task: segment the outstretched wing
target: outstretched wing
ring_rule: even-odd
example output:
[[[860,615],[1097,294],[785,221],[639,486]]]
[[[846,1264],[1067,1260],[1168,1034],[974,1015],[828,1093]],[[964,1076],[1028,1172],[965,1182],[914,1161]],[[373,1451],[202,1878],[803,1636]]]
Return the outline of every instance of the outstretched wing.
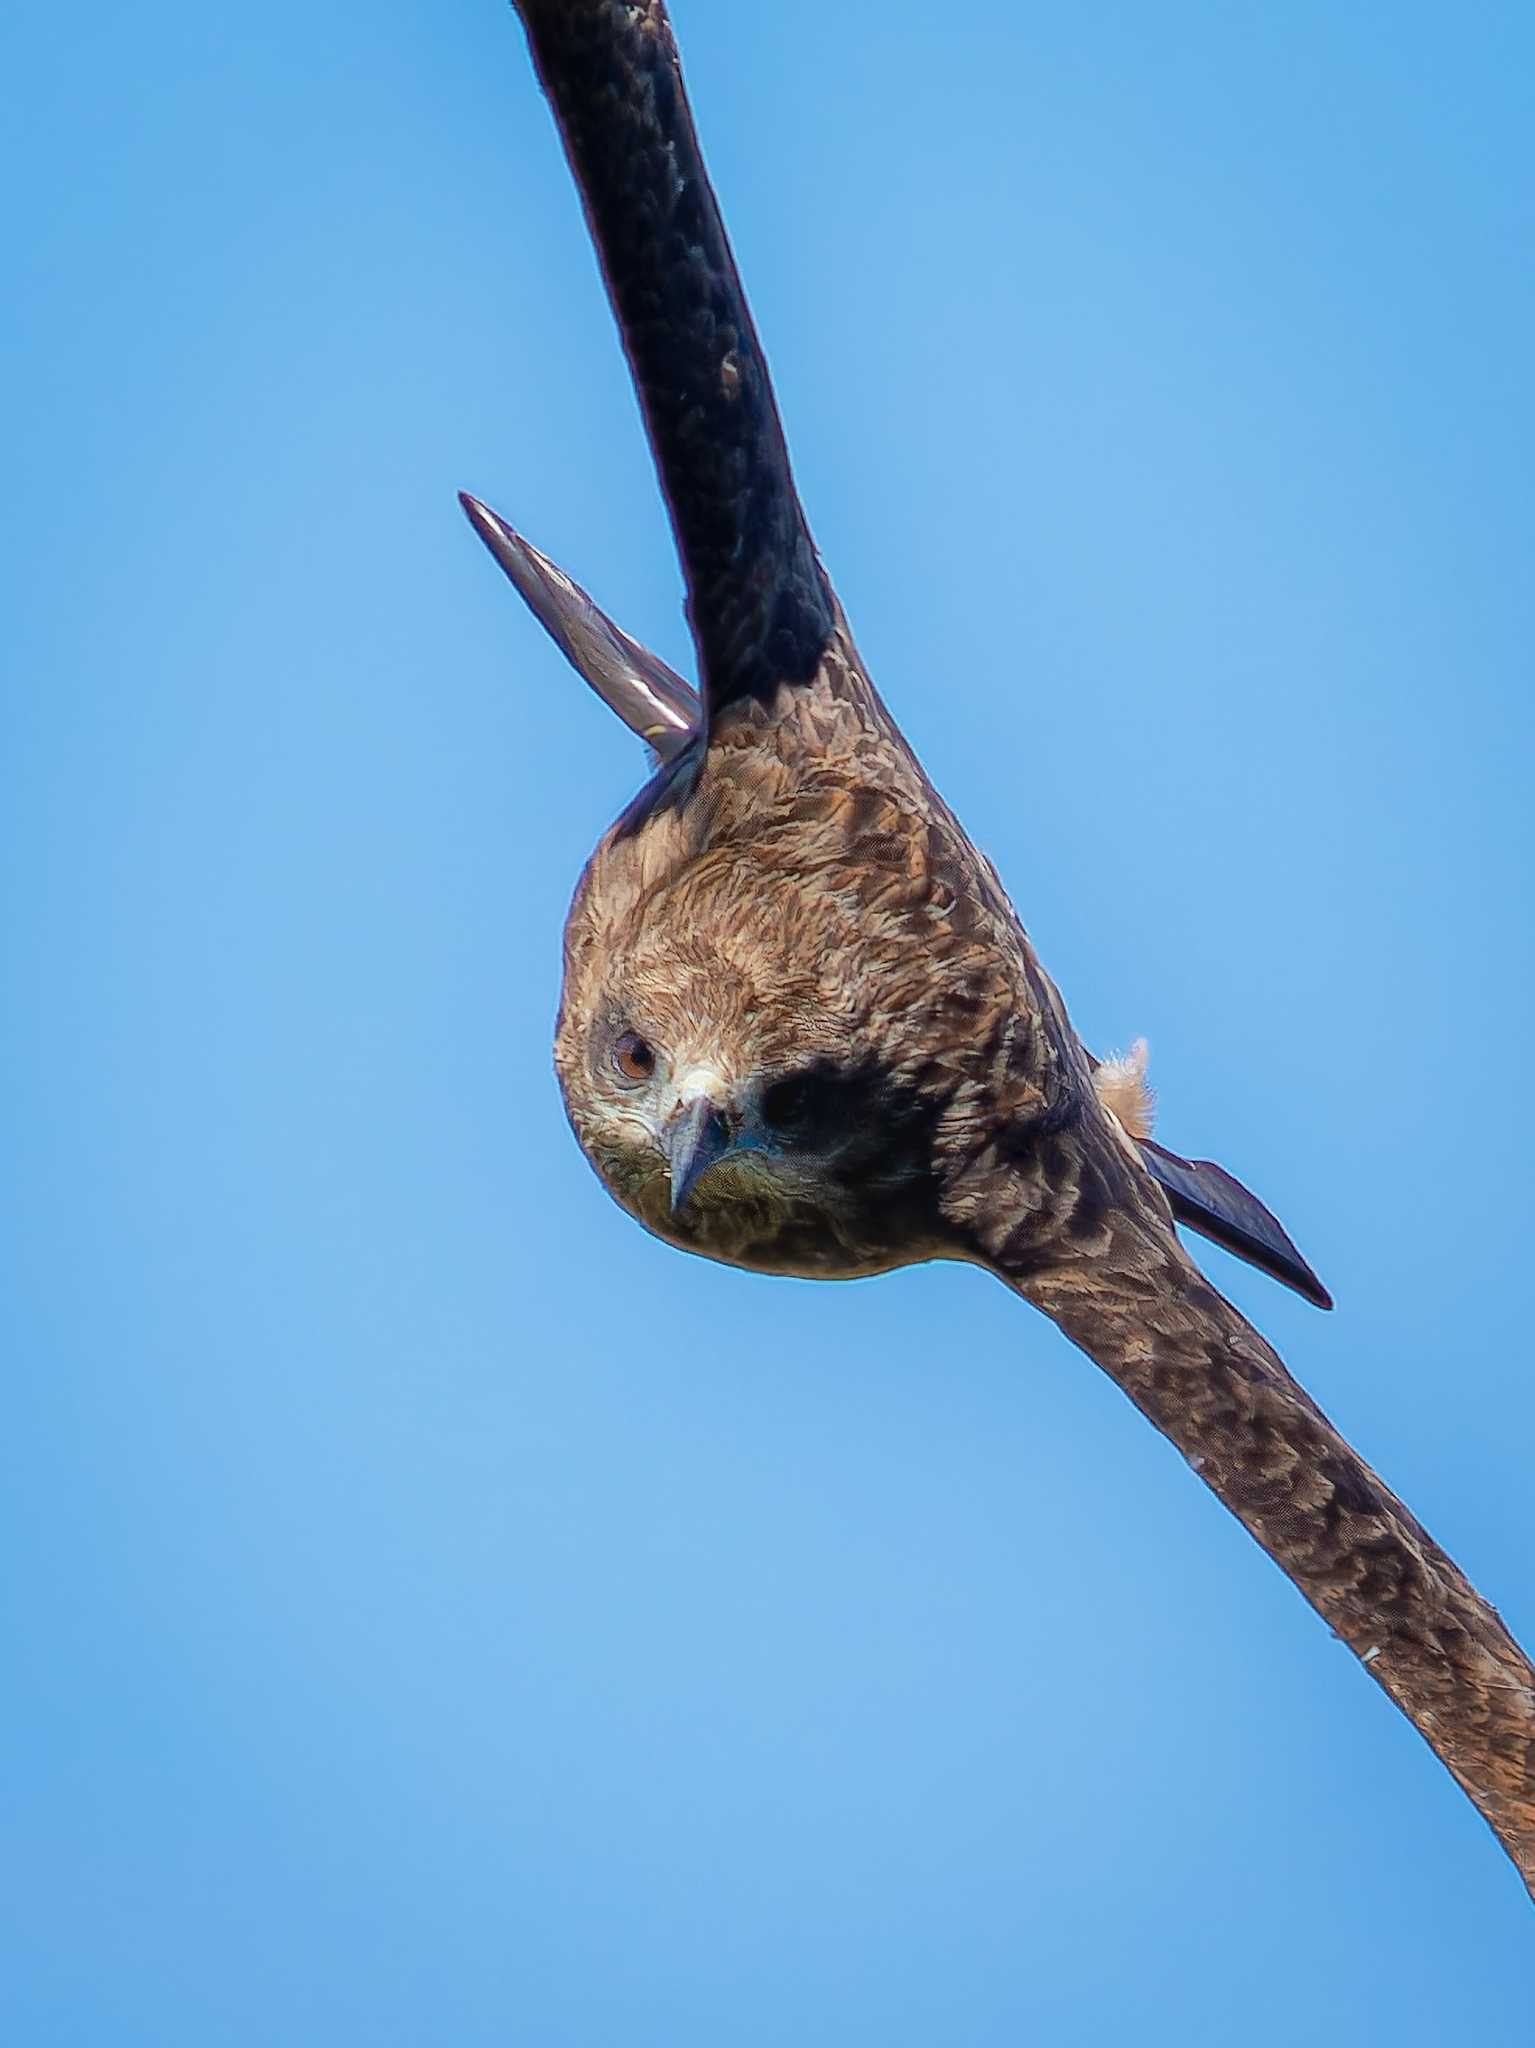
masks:
[[[806,682],[816,673],[833,628],[835,606],[799,504],[769,376],[697,141],[669,21],[660,0],[515,0],[578,187],[637,390],[680,553],[708,723],[743,696],[770,702],[780,685]]]
[[[1259,1543],[1426,1739],[1487,1819],[1528,1885],[1535,1893],[1535,1672],[1494,1609],[1290,1375],[1273,1349],[1193,1266],[1116,1136],[1080,1130],[1069,1172],[1050,1176],[1060,1209],[1051,1243],[1037,1244],[1038,1190],[1017,1183],[1018,1168],[999,1164],[967,1197],[982,1218],[981,1246],[995,1271],[1044,1312],[1116,1382]]]

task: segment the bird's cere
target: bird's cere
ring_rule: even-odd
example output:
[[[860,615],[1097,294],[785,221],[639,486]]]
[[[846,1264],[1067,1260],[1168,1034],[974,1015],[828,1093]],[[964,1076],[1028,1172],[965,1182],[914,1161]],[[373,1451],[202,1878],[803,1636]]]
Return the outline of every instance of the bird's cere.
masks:
[[[686,1106],[701,1098],[719,1105],[728,1100],[730,1085],[726,1077],[717,1067],[709,1065],[695,1065],[683,1072],[676,1080],[675,1091],[678,1102]]]

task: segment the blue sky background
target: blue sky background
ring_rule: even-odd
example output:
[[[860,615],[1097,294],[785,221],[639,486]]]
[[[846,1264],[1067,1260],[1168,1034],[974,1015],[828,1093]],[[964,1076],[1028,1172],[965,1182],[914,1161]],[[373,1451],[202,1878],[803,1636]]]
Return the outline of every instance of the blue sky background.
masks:
[[[637,418],[568,179],[511,13],[496,0],[63,9],[22,0],[3,36],[4,444],[0,1242],[6,1393],[0,1449],[0,2036],[18,2044],[709,2044],[1245,2043],[1527,2044],[1535,2030],[1535,1923],[1511,1868],[1418,1739],[1176,1457],[1051,1328],[974,1271],[934,1268],[841,1289],[747,1278],[667,1252],[611,1208],[565,1130],[548,1059],[562,913],[580,860],[642,775],[640,751],[571,679],[461,521],[454,488],[479,490],[681,666],[680,587]],[[1209,1267],[1530,1642],[1535,1642],[1535,1378],[1528,1334],[1534,25],[1523,6],[1044,5],[676,1],[694,103],[772,363],[811,520],[876,677],[941,785],[998,864],[1090,1044],[1149,1034],[1168,1141],[1227,1161],[1275,1205],[1339,1298],[1327,1319],[1211,1251]]]

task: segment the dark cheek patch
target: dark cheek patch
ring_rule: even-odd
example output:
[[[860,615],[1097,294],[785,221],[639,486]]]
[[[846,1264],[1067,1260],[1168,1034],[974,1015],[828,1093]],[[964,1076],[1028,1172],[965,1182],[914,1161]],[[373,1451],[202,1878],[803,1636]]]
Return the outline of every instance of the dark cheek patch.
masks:
[[[785,1075],[769,1085],[762,1096],[761,1115],[770,1132],[785,1142],[814,1141],[833,1136],[846,1121],[848,1104],[833,1069],[814,1067]]]

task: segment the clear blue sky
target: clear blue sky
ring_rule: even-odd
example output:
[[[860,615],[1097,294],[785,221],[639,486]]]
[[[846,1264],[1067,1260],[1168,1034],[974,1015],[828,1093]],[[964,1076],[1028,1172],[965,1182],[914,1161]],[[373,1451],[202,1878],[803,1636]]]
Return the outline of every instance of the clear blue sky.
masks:
[[[530,2048],[1013,2048],[1016,2043],[1524,2045],[1535,2035],[1535,1918],[1489,1834],[1415,1736],[1179,1460],[1048,1325],[973,1271],[933,1268],[843,1289],[746,1278],[663,1250],[609,1205],[566,1132],[548,1059],[562,915],[580,860],[643,773],[639,750],[565,672],[460,519],[456,487],[485,494],[680,666],[688,655],[668,534],[575,201],[514,20],[500,0],[65,9],[25,0],[5,24],[4,641],[0,808],[3,939],[0,2036],[21,2048],[530,2043]],[[1149,1035],[1168,1141],[1225,1160],[1273,1202],[1339,1298],[1328,1319],[1210,1251],[1209,1267],[1530,1642],[1535,1642],[1535,1364],[1529,1340],[1534,26],[1526,6],[1046,5],[677,1],[693,100],[772,363],[811,520],[874,673],[941,785],[998,864],[1090,1044]]]

